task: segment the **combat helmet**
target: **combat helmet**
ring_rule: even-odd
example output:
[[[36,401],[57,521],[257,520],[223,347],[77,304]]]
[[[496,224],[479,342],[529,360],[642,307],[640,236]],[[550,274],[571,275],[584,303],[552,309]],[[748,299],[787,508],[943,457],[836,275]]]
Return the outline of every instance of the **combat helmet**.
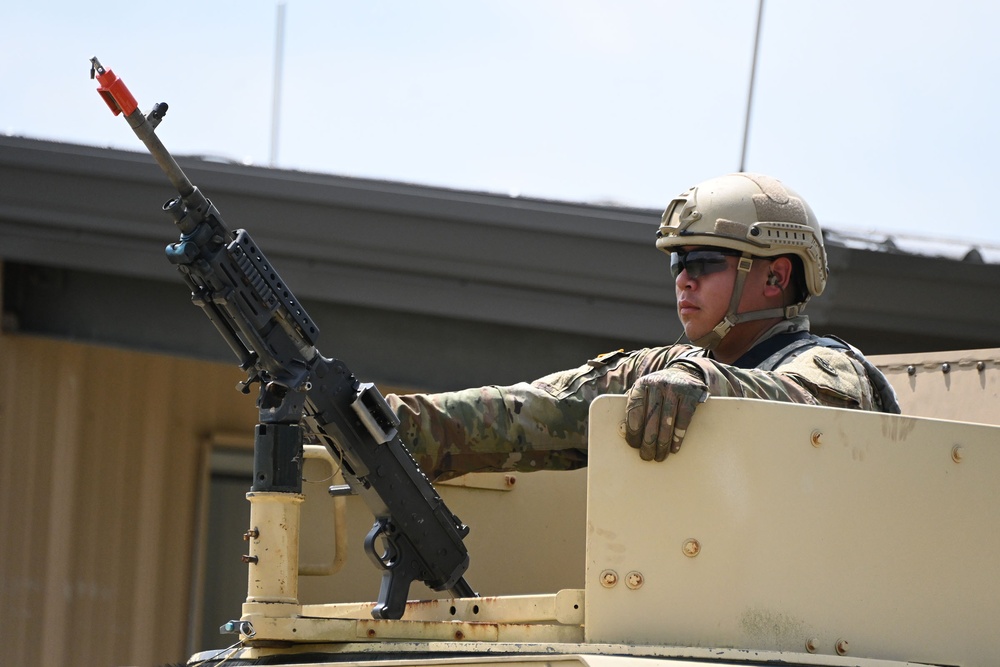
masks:
[[[739,250],[742,254],[728,312],[721,322],[707,335],[693,342],[712,349],[737,323],[774,317],[793,318],[801,312],[810,298],[823,293],[828,277],[828,265],[820,226],[809,205],[794,191],[772,177],[749,173],[735,173],[705,181],[687,190],[671,201],[664,212],[657,234],[656,246],[668,254],[682,246],[708,246]],[[805,292],[797,303],[782,307],[736,314],[745,281],[755,257],[774,257],[781,255],[792,255],[800,258],[804,272]]]

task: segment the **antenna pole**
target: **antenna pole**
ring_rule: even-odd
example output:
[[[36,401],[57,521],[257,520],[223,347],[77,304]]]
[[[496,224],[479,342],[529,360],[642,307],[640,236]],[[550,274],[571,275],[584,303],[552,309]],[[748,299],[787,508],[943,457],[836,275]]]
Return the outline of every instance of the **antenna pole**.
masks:
[[[758,55],[762,19],[764,4],[764,0],[759,0],[751,72],[746,111],[741,155],[739,167],[740,172],[745,171],[750,123]]]
[[[281,89],[283,65],[285,11],[285,2],[280,2],[277,7],[277,15],[274,75],[272,101],[272,115],[271,138],[269,161],[269,166],[275,167],[277,160]]]

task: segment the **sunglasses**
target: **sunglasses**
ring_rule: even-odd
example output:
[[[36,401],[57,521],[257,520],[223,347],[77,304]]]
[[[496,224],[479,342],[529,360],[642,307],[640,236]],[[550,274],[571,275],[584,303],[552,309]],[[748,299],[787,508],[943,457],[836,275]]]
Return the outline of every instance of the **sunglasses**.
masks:
[[[728,268],[727,257],[743,255],[740,251],[727,249],[700,249],[698,250],[672,252],[670,256],[670,271],[675,280],[682,271],[686,270],[689,278],[696,279],[705,275],[724,271]]]

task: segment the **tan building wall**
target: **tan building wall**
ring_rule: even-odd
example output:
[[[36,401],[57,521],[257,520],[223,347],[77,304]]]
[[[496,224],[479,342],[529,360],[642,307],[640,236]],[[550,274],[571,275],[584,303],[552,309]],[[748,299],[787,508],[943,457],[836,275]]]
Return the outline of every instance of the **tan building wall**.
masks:
[[[188,360],[4,334],[0,338],[0,525],[4,529],[0,547],[0,665],[150,665],[186,659],[196,521],[206,435],[214,431],[251,429],[257,412],[233,387],[240,375],[237,368]]]

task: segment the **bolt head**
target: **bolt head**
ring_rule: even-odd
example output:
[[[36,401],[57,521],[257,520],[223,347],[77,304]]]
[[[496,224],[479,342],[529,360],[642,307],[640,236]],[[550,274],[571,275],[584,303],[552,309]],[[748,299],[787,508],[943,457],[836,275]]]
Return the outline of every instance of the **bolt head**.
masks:
[[[699,541],[693,538],[688,538],[682,545],[682,551],[684,555],[690,558],[693,558],[700,554],[701,547]]]

